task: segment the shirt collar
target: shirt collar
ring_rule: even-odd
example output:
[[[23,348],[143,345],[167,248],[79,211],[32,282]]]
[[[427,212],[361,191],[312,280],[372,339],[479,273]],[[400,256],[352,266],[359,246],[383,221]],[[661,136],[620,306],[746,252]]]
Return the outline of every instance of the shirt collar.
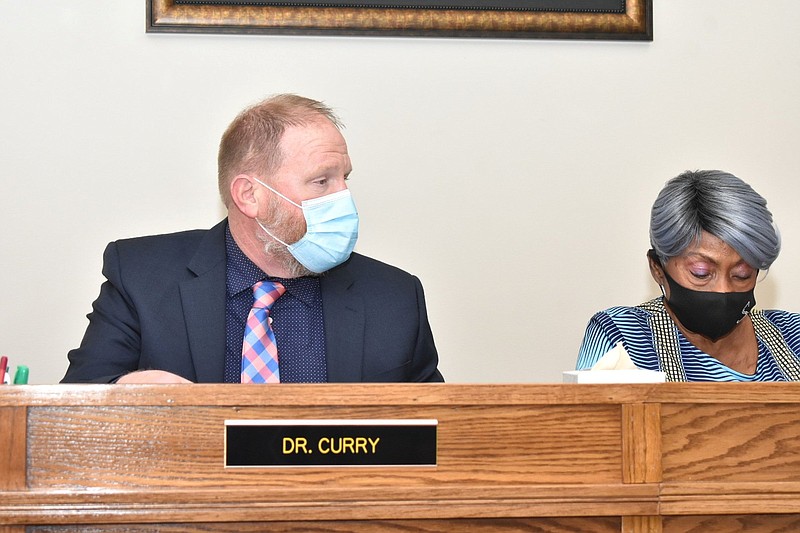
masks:
[[[226,254],[227,258],[226,281],[228,297],[232,297],[246,290],[250,290],[256,282],[267,279],[283,284],[287,292],[309,306],[314,305],[319,295],[319,277],[281,278],[267,275],[246,256],[236,243],[230,231],[230,227],[226,225],[225,238]]]

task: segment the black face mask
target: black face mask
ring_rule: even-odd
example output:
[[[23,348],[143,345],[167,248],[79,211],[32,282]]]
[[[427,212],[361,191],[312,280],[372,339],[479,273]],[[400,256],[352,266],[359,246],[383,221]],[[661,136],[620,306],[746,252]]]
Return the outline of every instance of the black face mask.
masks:
[[[671,278],[663,268],[664,274],[668,282],[670,290],[670,296],[667,302],[669,307],[683,326],[687,329],[715,341],[729,333],[747,314],[755,304],[754,291],[723,293],[691,290],[680,285]]]

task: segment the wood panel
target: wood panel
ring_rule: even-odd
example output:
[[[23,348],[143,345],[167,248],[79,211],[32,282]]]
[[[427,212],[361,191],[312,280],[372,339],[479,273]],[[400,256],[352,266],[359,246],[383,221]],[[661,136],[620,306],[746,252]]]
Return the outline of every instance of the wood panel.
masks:
[[[0,387],[0,533],[30,531],[541,531],[653,533],[684,531],[799,531],[800,493],[800,386],[793,384],[664,384],[623,385],[466,385],[422,384],[282,385],[278,387],[239,385],[44,386]],[[439,420],[437,467],[385,467],[258,469],[224,469],[222,457],[225,419],[412,418]]]
[[[725,481],[732,482],[745,482],[752,481],[771,482],[800,481],[800,423],[797,404],[735,403],[711,403],[707,404],[662,404],[663,460],[662,464],[664,481],[691,480],[697,482]]]
[[[15,407],[0,407],[0,490],[23,490],[26,485],[26,439],[27,427],[26,416],[27,410],[23,405]]]
[[[718,515],[671,517],[664,517],[663,533],[787,533],[800,531],[800,515],[796,514],[778,515],[742,515],[722,516]]]
[[[279,388],[237,384],[233,385],[206,384],[180,385],[132,385],[117,386],[85,384],[75,385],[43,385],[0,388],[0,406],[108,406],[113,405],[136,406],[226,406],[234,408],[249,406],[261,407],[268,405],[276,407],[289,406],[293,407],[326,405],[335,406],[376,406],[497,405],[517,406],[532,405],[614,405],[652,401],[662,401],[661,396],[671,397],[669,393],[658,387],[676,384],[583,385],[565,384],[499,385],[426,384],[327,384],[321,385],[281,384]],[[712,397],[716,397],[718,391],[712,391]],[[800,402],[800,393],[794,398]],[[314,387],[312,394],[309,387]]]
[[[612,517],[600,517],[574,518],[499,519],[474,520],[466,519],[442,520],[392,520],[368,522],[358,521],[279,522],[182,524],[158,525],[158,531],[165,533],[193,533],[197,532],[240,533],[307,533],[312,531],[319,533],[447,533],[459,532],[480,533],[513,533],[517,532],[538,533],[576,533],[581,532],[604,533],[620,532],[620,519]],[[128,524],[124,525],[102,524],[95,526],[51,526],[30,528],[28,533],[137,533],[154,531],[153,524]]]
[[[661,463],[661,428],[660,417],[661,413],[659,404],[634,403],[622,405],[622,419],[623,429],[622,452],[624,457],[623,464],[623,480],[627,483],[641,483],[658,482],[662,480]]]
[[[698,515],[713,514],[750,514],[758,510],[761,514],[772,513],[796,513],[800,508],[800,483],[792,482],[749,482],[745,483],[725,482],[710,483],[706,482],[679,481],[661,484],[660,508],[662,514],[673,515],[694,514]]]
[[[29,483],[32,488],[72,488],[85,483],[81,472],[92,471],[94,487],[244,486],[264,484],[266,473],[263,469],[225,470],[223,466],[224,419],[303,418],[379,419],[386,418],[438,418],[438,467],[409,469],[333,468],[270,469],[268,473],[269,486],[294,486],[308,482],[322,490],[331,485],[364,486],[427,486],[434,482],[463,484],[600,483],[618,482],[621,465],[620,445],[621,434],[619,406],[531,406],[523,411],[505,406],[479,406],[414,408],[408,407],[284,407],[278,412],[271,408],[171,407],[31,407],[29,417]]]
[[[621,533],[662,533],[662,521],[660,516],[652,516],[622,516]]]

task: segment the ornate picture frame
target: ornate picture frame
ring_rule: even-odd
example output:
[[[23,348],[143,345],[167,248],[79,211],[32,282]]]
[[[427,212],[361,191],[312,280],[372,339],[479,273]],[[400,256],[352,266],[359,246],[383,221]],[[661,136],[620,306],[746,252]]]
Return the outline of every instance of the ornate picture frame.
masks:
[[[544,39],[652,40],[652,0],[440,0],[434,3],[417,0],[400,1],[394,0],[276,0],[147,0],[146,32],[217,33],[380,36],[483,38]]]

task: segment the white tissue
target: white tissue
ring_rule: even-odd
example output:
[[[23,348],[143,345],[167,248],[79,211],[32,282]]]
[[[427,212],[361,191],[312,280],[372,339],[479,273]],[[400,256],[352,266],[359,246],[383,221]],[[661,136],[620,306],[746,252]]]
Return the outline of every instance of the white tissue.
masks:
[[[590,370],[633,370],[637,368],[632,361],[628,353],[623,346],[622,342],[618,342],[614,347],[603,355]]]
[[[610,350],[602,356],[590,370],[570,371],[563,372],[563,382],[568,383],[657,383],[667,381],[665,372],[640,369],[635,366],[621,341]]]

